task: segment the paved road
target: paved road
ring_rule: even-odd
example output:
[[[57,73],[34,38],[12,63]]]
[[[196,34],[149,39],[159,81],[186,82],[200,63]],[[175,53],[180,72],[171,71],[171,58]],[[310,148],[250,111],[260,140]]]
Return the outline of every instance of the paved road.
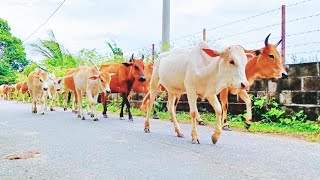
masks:
[[[145,134],[143,130],[143,119],[136,117],[134,124],[124,120],[119,120],[117,115],[112,115],[107,119],[102,119],[101,114],[99,122],[78,120],[71,112],[63,112],[61,108],[54,112],[48,112],[44,115],[38,115],[31,114],[31,105],[5,101],[0,101],[0,158],[11,153],[36,149],[40,150],[41,154],[32,159],[10,161],[6,159],[0,159],[0,179],[320,179],[320,144],[307,142],[291,138],[267,135],[238,132],[224,132],[216,145],[211,144],[211,136],[213,129],[209,127],[199,127],[201,145],[192,144],[190,135],[191,129],[190,125],[181,125],[186,137],[182,139],[175,136],[173,127],[171,123],[157,120],[151,120],[151,134]]]

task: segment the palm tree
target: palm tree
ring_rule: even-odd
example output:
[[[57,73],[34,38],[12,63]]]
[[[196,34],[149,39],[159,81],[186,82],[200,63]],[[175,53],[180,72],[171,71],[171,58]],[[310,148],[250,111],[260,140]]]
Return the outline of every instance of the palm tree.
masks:
[[[65,49],[64,48],[57,40],[52,30],[49,30],[48,35],[49,35],[49,39],[47,40],[42,40],[40,39],[37,43],[31,44],[30,44],[33,49],[33,51],[41,55],[46,59],[44,60],[51,60],[51,62],[50,64],[57,67],[58,66],[65,66],[67,60],[73,59],[73,58],[69,51]]]

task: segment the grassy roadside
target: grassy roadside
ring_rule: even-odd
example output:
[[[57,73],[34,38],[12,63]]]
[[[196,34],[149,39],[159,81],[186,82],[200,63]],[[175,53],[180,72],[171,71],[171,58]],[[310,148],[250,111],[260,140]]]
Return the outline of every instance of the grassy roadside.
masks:
[[[287,136],[294,137],[306,140],[310,142],[320,142],[320,124],[312,122],[305,122],[307,123],[298,122],[291,125],[285,125],[278,123],[264,123],[254,122],[250,128],[250,132],[257,132],[274,134],[283,135]],[[235,130],[242,131],[247,131],[244,126],[243,122],[235,119],[237,118],[233,118],[232,119],[230,115],[229,125]],[[207,125],[211,126],[215,126],[215,115],[212,113],[202,113],[201,118],[205,121]],[[184,123],[190,123],[190,115],[187,113],[177,113],[177,118],[179,122]],[[145,117],[146,113],[139,110],[140,109],[132,108],[131,111],[134,116],[140,116]],[[170,117],[168,113],[163,112],[159,112],[158,115],[161,120],[169,121]],[[119,113],[120,109],[114,106],[108,106],[108,112]],[[102,110],[102,106],[98,105],[98,110]]]

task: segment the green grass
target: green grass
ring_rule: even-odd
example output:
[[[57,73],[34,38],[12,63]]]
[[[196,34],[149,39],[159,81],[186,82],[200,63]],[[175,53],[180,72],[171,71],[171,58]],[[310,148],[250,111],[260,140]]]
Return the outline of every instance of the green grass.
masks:
[[[320,142],[320,125],[314,122],[309,121],[305,123],[298,121],[289,125],[288,124],[274,123],[260,123],[256,122],[251,125],[249,132],[258,132],[274,134],[286,135],[301,138],[313,142]],[[243,122],[229,116],[230,121],[228,121],[229,124],[234,130],[247,131],[244,126]],[[211,126],[215,126],[215,115],[212,113],[202,113],[201,118],[205,121],[207,125]],[[184,112],[180,113],[180,112],[176,114],[177,120],[182,123],[191,123],[191,118],[189,114]],[[142,117],[146,115],[146,113],[139,110],[135,108],[131,108],[132,115],[137,116],[142,116]],[[163,112],[158,112],[158,115],[161,120],[165,120],[169,121],[170,117],[169,113]],[[119,113],[120,109],[117,107],[112,106],[108,106],[108,112]],[[98,110],[102,110],[102,106],[98,106]],[[153,116],[153,113],[150,114]]]

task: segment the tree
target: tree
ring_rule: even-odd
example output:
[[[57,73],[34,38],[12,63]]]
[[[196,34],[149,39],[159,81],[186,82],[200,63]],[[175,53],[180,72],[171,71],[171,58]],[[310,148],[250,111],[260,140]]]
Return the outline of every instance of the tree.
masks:
[[[74,67],[78,65],[78,63],[77,62],[69,52],[69,51],[64,48],[63,45],[58,42],[52,30],[48,31],[49,39],[47,40],[40,40],[36,43],[31,44],[31,48],[32,47],[34,52],[38,53],[44,57],[44,63],[48,68],[53,67],[66,67],[64,68],[70,67]]]
[[[2,53],[3,53],[1,59],[2,64],[6,64],[8,65],[10,70],[22,70],[27,64],[28,66],[28,61],[26,58],[26,56],[23,45],[21,40],[13,36],[10,32],[11,29],[6,21],[0,18],[0,44],[4,46],[4,49]]]

